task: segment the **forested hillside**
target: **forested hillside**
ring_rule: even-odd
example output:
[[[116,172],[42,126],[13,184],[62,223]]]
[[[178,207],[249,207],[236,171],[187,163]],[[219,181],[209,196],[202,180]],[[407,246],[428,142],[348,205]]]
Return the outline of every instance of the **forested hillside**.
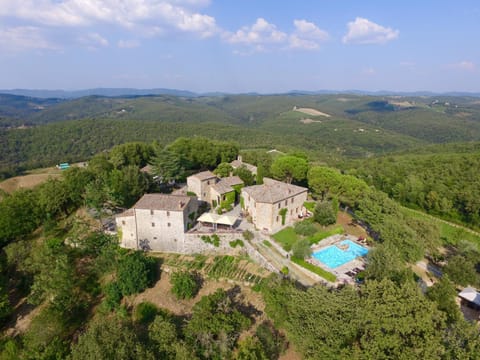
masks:
[[[367,157],[402,151],[440,142],[480,140],[480,108],[476,98],[444,98],[380,97],[341,94],[337,95],[238,95],[195,97],[156,96],[108,97],[93,96],[70,100],[38,99],[3,94],[0,103],[0,149],[1,153],[0,172],[3,177],[15,175],[25,169],[54,164],[61,161],[87,160],[91,155],[127,141],[155,141],[166,143],[180,136],[203,135],[222,140],[235,139],[242,148],[277,148],[285,152],[292,150],[305,151],[320,161],[337,165],[342,159]]]

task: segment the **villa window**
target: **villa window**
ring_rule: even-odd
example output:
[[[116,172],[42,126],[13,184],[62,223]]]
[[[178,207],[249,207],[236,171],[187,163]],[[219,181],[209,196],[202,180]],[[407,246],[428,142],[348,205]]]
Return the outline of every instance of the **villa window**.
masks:
[[[282,204],[278,203],[278,209],[280,209],[281,205]]]
[[[155,227],[155,223],[153,222],[151,223],[152,227]]]
[[[291,198],[291,203],[295,202],[294,201],[294,198]]]
[[[171,223],[170,222],[166,225],[169,227],[171,227]]]
[[[150,211],[151,216],[152,215],[154,215],[154,211],[152,208]]]
[[[296,213],[298,213],[298,206],[296,209]]]
[[[276,221],[278,224],[279,220],[279,216],[276,216]]]
[[[123,219],[122,221],[122,225],[125,225],[125,221]]]
[[[288,204],[288,200],[285,200],[285,206],[289,205]]]
[[[294,214],[293,213],[293,209],[290,210],[290,215]]]
[[[168,218],[169,215],[170,217],[170,212],[168,210],[166,214]]]

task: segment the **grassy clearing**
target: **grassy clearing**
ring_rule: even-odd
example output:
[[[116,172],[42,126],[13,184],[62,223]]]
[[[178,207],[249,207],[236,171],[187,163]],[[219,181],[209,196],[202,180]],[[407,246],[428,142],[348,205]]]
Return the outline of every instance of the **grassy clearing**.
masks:
[[[316,244],[322,240],[328,237],[338,234],[343,234],[344,230],[343,226],[335,226],[334,228],[318,232],[312,236],[308,238],[308,239],[311,245]]]
[[[421,219],[428,222],[433,223],[438,225],[440,232],[440,238],[442,241],[443,245],[451,245],[455,246],[462,240],[466,240],[474,243],[480,246],[480,237],[468,231],[461,227],[457,227],[430,216],[407,208],[403,208],[405,214],[412,217]]]
[[[333,282],[337,281],[336,280],[336,276],[333,274],[321,268],[309,263],[304,260],[296,258],[292,258],[291,261],[304,268],[320,276],[328,281]]]
[[[286,251],[290,251],[292,247],[292,246],[300,237],[297,235],[292,227],[288,227],[273,235],[273,237]]]

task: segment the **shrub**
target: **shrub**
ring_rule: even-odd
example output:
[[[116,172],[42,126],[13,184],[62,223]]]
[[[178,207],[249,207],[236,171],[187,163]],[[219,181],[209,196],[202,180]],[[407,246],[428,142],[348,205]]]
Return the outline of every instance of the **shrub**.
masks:
[[[120,261],[117,273],[118,279],[118,283],[121,289],[123,295],[129,295],[141,292],[153,284],[155,277],[155,259],[147,257],[141,252],[137,251],[126,254]]]
[[[293,244],[292,247],[293,256],[296,258],[300,259],[304,259],[310,256],[312,252],[310,245],[310,243],[308,239],[300,239]]]
[[[118,282],[112,282],[107,284],[106,284],[104,288],[105,298],[104,303],[107,309],[110,311],[118,307],[120,303],[123,296],[122,297],[122,292]]]
[[[244,230],[242,234],[244,239],[248,241],[251,241],[254,237],[254,236],[253,232],[252,232],[248,230]]]
[[[232,248],[238,247],[236,246],[244,247],[244,244],[242,240],[238,239],[237,239],[233,241],[230,241],[229,243]]]
[[[200,287],[198,276],[195,273],[182,271],[184,272],[177,272],[173,273],[170,279],[170,283],[172,284],[172,293],[179,299],[188,299],[192,298],[197,294]]]
[[[135,317],[136,321],[142,324],[148,324],[152,322],[155,318],[158,313],[158,308],[153,303],[149,302],[143,302],[139,304],[138,304],[135,310]]]
[[[315,221],[324,226],[330,225],[331,224],[335,224],[337,215],[331,202],[326,201],[324,202],[320,202],[316,204],[314,216]]]
[[[279,210],[279,214],[282,218],[282,225],[285,225],[286,215],[288,210],[287,208],[283,208]]]
[[[282,266],[281,272],[282,274],[287,275],[289,274],[289,268],[285,266],[283,268]]]
[[[211,244],[216,247],[219,247],[220,243],[220,239],[218,235],[214,234],[211,237],[207,235],[202,235],[201,238],[202,241],[208,244]]]
[[[315,234],[317,230],[316,230],[315,226],[311,221],[307,220],[299,222],[297,222],[294,227],[294,229],[295,233],[300,235],[307,236],[311,236]]]

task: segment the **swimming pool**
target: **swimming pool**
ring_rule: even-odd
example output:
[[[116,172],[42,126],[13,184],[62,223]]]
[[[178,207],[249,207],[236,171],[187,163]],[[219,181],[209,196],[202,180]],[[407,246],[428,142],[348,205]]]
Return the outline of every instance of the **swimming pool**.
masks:
[[[351,261],[358,257],[365,256],[369,250],[355,243],[350,240],[345,240],[341,242],[340,241],[339,245],[346,248],[344,250],[340,249],[337,245],[333,245],[312,254],[312,256],[327,266],[333,269]]]

